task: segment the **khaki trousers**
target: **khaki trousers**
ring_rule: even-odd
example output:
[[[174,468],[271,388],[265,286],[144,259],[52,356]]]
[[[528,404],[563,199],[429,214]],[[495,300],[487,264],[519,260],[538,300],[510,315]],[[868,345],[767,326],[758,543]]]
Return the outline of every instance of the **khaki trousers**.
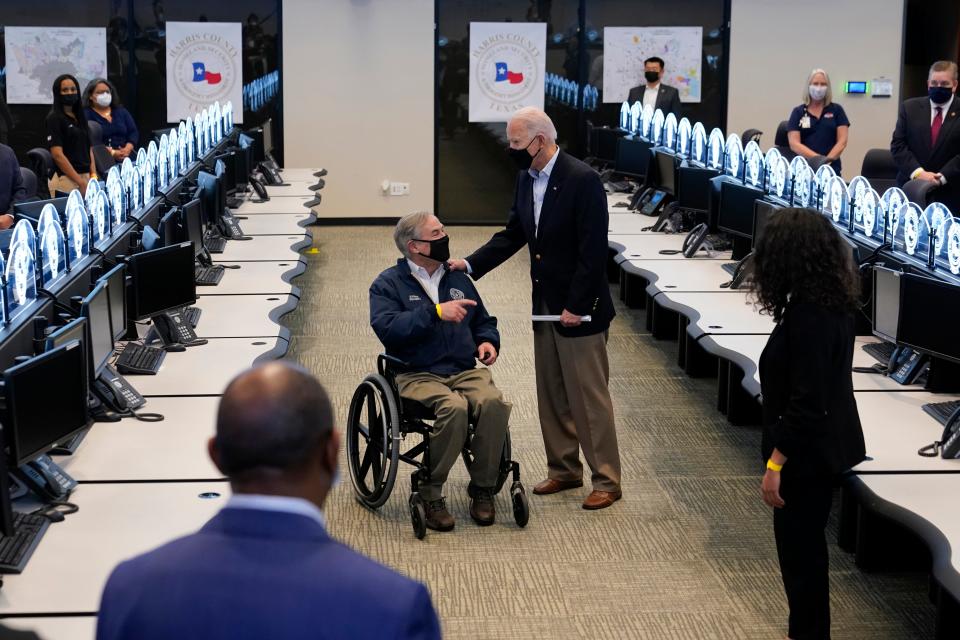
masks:
[[[56,190],[69,194],[73,189],[80,189],[79,185],[66,176],[56,173],[55,173],[53,178],[48,181],[48,186],[51,197],[53,197]],[[78,174],[85,179],[89,180],[90,174],[88,173]],[[82,191],[80,195],[84,195]]]
[[[612,403],[608,389],[609,367],[606,345],[607,332],[579,337],[562,337],[552,322],[537,322],[534,328],[534,348],[539,415],[548,465],[548,477],[560,481],[581,480],[583,471],[579,455],[581,449],[592,473],[592,489],[611,492],[620,490],[621,469]]]
[[[450,470],[463,449],[468,433],[468,421],[471,417],[476,427],[471,446],[474,462],[470,469],[471,483],[476,487],[493,488],[496,482],[512,405],[504,401],[501,393],[495,386],[489,369],[477,368],[446,377],[423,372],[398,374],[396,380],[401,397],[417,401],[431,409],[436,417],[430,436],[430,458],[427,465],[432,479],[420,486],[420,493],[425,501],[439,500]]]

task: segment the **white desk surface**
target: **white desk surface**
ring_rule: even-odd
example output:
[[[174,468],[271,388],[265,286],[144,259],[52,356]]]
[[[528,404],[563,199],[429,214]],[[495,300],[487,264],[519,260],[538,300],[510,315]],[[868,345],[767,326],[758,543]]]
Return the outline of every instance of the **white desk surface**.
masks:
[[[3,624],[12,629],[26,631],[33,631],[44,640],[94,640],[96,631],[96,616],[39,617],[19,618],[9,618],[2,620]]]
[[[610,213],[627,211],[623,208],[619,207],[615,207],[616,204],[621,203],[628,203],[632,198],[632,193],[607,193],[608,210]]]
[[[281,337],[261,337],[257,338],[211,338],[207,344],[191,347],[183,352],[168,352],[157,375],[128,376],[127,381],[144,396],[189,396],[220,395],[233,377],[251,366],[260,358],[278,359],[286,352],[288,341]]]
[[[301,229],[299,234],[282,236],[273,235],[261,236],[253,236],[251,240],[239,240],[227,242],[224,252],[210,255],[215,263],[230,263],[240,261],[272,261],[295,260],[299,257],[300,250],[309,246],[313,242],[306,234],[305,230]]]
[[[79,511],[49,527],[22,574],[5,576],[0,596],[0,615],[33,613],[40,614],[68,613],[75,614],[92,613],[98,610],[102,590],[110,573],[119,562],[157,547],[173,539],[196,531],[224,505],[230,491],[227,482],[201,482],[197,483],[97,484],[79,485],[70,499],[79,506]],[[201,499],[199,493],[218,492],[221,498]]]
[[[312,185],[316,185],[319,180],[315,177],[313,181],[292,181],[284,180],[285,185],[265,185],[268,195],[271,199],[275,197],[285,198],[290,197],[301,197],[305,196],[312,197],[313,191],[307,188]]]
[[[305,209],[302,213],[280,214],[265,216],[253,215],[237,221],[245,235],[253,236],[264,235],[281,235],[312,234],[304,228],[316,220],[316,215]]]
[[[624,235],[645,234],[654,234],[662,236],[670,235],[664,233],[651,231],[653,230],[644,231],[645,228],[653,226],[656,222],[658,218],[641,215],[635,212],[629,212],[624,209],[609,209],[608,232],[612,234]],[[680,234],[679,235],[684,236],[687,234]]]
[[[240,269],[226,269],[220,282],[215,286],[199,286],[195,289],[199,298],[213,296],[247,294],[291,294],[298,295],[298,289],[290,282],[305,271],[306,265],[302,258],[280,261],[248,262],[239,263]]]
[[[202,310],[196,331],[200,338],[230,338],[287,336],[289,332],[280,323],[280,318],[296,308],[298,299],[291,294],[283,295],[228,295],[199,297],[195,306]]]
[[[738,365],[744,372],[743,386],[747,392],[756,397],[760,395],[760,383],[758,365],[760,355],[768,339],[768,335],[707,335],[699,340],[699,344],[708,352],[732,361]],[[855,391],[891,392],[923,392],[923,387],[919,385],[901,385],[883,375],[853,372],[852,378]],[[853,367],[872,367],[877,361],[862,349],[863,344],[879,342],[876,338],[868,336],[857,336],[855,342]]]
[[[619,264],[625,271],[639,275],[648,281],[647,293],[654,297],[662,292],[675,291],[733,293],[738,291],[727,288],[721,288],[721,284],[730,282],[731,276],[721,268],[724,262],[703,257],[681,260],[644,260],[630,259]]]
[[[645,234],[608,234],[608,245],[621,253],[617,261],[636,259],[681,261],[690,259],[684,257],[682,253],[670,254],[660,254],[661,249],[681,251],[686,234],[643,233]],[[701,250],[695,260],[718,260],[731,261],[731,251],[711,254]]]
[[[316,180],[317,178],[313,174],[320,170],[320,168],[289,167],[280,169],[281,176],[285,182],[296,181]],[[328,176],[324,176],[325,180]]]
[[[898,474],[886,475],[859,476],[852,481],[873,496],[860,495],[869,507],[895,519],[921,535],[931,547],[933,558],[932,572],[937,581],[947,589],[955,598],[960,599],[960,545],[955,544],[960,538],[960,518],[955,507],[960,490],[960,475],[948,474]]]
[[[772,332],[774,324],[771,316],[761,315],[748,300],[748,294],[739,290],[734,292],[720,293],[680,292],[663,292],[654,299],[654,303],[684,315],[691,321],[686,330],[691,337],[697,339],[704,334],[759,334],[768,335]]]
[[[207,456],[207,441],[214,433],[219,397],[160,397],[149,399],[142,411],[162,414],[166,419],[160,422],[142,422],[130,417],[114,423],[95,423],[73,456],[54,456],[55,461],[80,482],[181,481],[218,481],[224,478]],[[133,382],[143,376],[130,376]]]
[[[309,195],[299,197],[279,198],[260,203],[250,202],[246,202],[238,208],[234,210],[234,214],[239,216],[260,215],[301,213],[309,210],[302,205],[313,198]]]
[[[943,432],[943,426],[920,408],[927,403],[957,400],[960,396],[948,394],[934,394],[926,392],[898,393],[856,392],[855,396],[866,443],[866,451],[871,460],[865,461],[854,467],[854,472],[861,474],[884,473],[960,472],[960,460],[946,460],[939,457],[930,458],[919,456],[917,450],[940,439]]]

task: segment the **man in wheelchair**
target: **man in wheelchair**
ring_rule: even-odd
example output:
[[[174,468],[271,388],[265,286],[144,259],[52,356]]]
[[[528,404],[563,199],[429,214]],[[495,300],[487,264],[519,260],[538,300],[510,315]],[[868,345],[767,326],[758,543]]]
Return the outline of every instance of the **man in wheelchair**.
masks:
[[[471,518],[481,526],[493,524],[495,517],[494,497],[511,407],[494,384],[489,369],[476,367],[475,358],[490,367],[498,357],[499,337],[496,318],[488,314],[471,279],[463,272],[447,271],[449,238],[438,218],[425,211],[404,216],[395,227],[394,240],[403,257],[377,277],[369,289],[371,326],[390,356],[406,363],[395,379],[401,398],[422,404],[436,416],[429,437],[429,481],[420,484],[420,495],[425,502],[426,527],[440,532],[454,529],[455,520],[446,508],[442,488],[468,437],[468,422],[476,426],[470,447],[474,460],[469,469],[471,480],[469,488]]]

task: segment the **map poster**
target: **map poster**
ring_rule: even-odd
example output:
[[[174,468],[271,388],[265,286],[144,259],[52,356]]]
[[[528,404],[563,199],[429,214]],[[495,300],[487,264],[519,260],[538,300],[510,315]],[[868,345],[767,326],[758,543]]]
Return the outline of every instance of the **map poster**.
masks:
[[[167,22],[166,30],[167,122],[175,122],[192,117],[198,112],[218,101],[222,105],[229,101],[238,105],[243,104],[242,88],[241,23],[195,22]],[[242,122],[242,112],[238,111],[237,122]]]
[[[13,104],[52,104],[52,83],[60,74],[70,74],[77,78],[82,92],[88,82],[96,77],[107,77],[106,28],[50,27],[18,27],[6,26],[5,31],[5,52],[7,67],[7,102]]]
[[[700,103],[701,99],[702,81],[702,27],[604,27],[603,103],[621,103],[628,98],[629,90],[644,83],[644,60],[655,55],[666,62],[661,82],[677,88],[682,102]]]
[[[507,122],[512,113],[525,106],[533,106],[542,109],[544,104],[546,36],[546,23],[503,23],[471,22],[470,27],[469,122]]]

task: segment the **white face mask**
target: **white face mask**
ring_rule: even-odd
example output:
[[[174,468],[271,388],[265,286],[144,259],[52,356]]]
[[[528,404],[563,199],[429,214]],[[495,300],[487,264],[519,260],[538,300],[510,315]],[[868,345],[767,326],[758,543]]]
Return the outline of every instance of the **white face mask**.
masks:
[[[106,93],[102,93],[95,96],[95,100],[98,105],[102,107],[106,107],[110,106],[112,101],[112,97],[111,93],[107,92]]]
[[[818,101],[822,100],[826,97],[827,91],[827,87],[823,85],[809,85],[809,94],[812,99]]]

